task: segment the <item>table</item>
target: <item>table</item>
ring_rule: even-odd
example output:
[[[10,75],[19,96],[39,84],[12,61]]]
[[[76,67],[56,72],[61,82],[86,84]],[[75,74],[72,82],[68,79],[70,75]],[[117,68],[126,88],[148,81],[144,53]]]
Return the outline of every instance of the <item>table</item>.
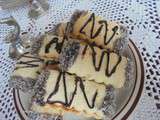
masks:
[[[11,15],[17,20],[21,27],[22,32],[26,31],[31,33],[34,36],[40,35],[53,28],[58,22],[63,21],[68,21],[75,9],[89,10],[96,13],[98,15],[100,15],[109,20],[114,20],[119,22],[123,24],[128,28],[129,32],[129,36],[137,46],[142,56],[145,70],[145,79],[144,88],[140,99],[136,107],[133,111],[127,120],[160,120],[160,0],[66,0],[49,0],[50,8],[47,13],[36,20],[32,20],[28,18],[27,14],[29,9],[29,5],[22,6],[15,8],[7,10],[0,10],[0,19]],[[8,58],[8,49],[9,45],[5,44],[3,40],[7,34],[13,27],[5,25],[0,25],[0,114],[1,120],[18,120],[20,119],[17,113],[14,105],[12,89],[8,85],[8,81],[10,74],[14,67],[15,62]]]

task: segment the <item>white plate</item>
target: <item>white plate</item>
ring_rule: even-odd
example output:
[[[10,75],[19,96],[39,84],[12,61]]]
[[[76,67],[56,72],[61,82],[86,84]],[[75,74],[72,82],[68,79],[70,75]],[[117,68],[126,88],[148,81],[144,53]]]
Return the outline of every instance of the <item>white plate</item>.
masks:
[[[134,77],[132,81],[132,86],[123,88],[121,89],[116,90],[116,103],[117,107],[116,112],[112,117],[112,120],[126,120],[130,114],[131,114],[138,102],[141,95],[143,89],[144,79],[144,68],[143,64],[142,59],[138,50],[138,49],[132,41],[130,39],[128,46],[128,50],[132,57],[134,62],[135,62],[135,73]],[[29,101],[31,97],[30,95],[22,92],[18,90],[14,89],[13,91],[14,101],[17,111],[19,115],[22,120],[28,120],[27,117],[28,119],[26,112],[25,112],[29,107]],[[73,120],[73,115],[68,117],[64,119],[71,120],[70,117]],[[75,118],[74,120],[77,120],[78,118],[77,119]]]

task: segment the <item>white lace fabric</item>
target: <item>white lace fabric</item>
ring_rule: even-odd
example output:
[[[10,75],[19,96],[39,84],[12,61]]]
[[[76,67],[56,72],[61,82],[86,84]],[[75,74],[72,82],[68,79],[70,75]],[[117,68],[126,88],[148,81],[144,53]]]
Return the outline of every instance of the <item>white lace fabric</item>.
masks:
[[[52,29],[57,23],[69,20],[69,19],[73,12],[77,9],[84,10],[88,10],[93,12],[98,15],[102,16],[108,20],[112,20],[117,21],[121,23],[127,27],[129,31],[129,36],[133,41],[136,45],[141,53],[143,59],[145,70],[145,82],[143,92],[139,101],[136,107],[132,113],[127,120],[160,120],[160,0],[49,0],[50,8],[48,12],[41,16],[37,20],[33,20],[28,17],[29,6],[27,5],[14,8],[6,10],[0,10],[0,19],[11,15],[17,20],[21,27],[21,32],[29,32],[31,35],[36,36],[44,33]],[[0,25],[0,120],[18,120],[20,119],[14,105],[12,90],[8,85],[8,80],[12,71],[14,67],[15,62],[8,58],[8,49],[9,45],[5,44],[3,41],[8,32],[14,28],[6,25]]]

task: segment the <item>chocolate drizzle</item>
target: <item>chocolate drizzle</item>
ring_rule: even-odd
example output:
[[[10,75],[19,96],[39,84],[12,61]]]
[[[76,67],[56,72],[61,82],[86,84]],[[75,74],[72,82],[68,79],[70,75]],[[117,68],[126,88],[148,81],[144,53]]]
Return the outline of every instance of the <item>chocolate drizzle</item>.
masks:
[[[38,67],[40,62],[43,62],[43,60],[37,57],[29,56],[31,55],[25,55],[25,54],[21,57],[24,58],[31,58],[32,60],[25,61],[21,61],[17,62],[17,65],[22,65],[24,66],[19,66],[15,68],[15,70],[23,68],[31,68]]]
[[[51,65],[55,65],[59,64],[59,61],[51,60],[47,60],[45,64],[46,66]]]
[[[103,42],[104,40],[104,45],[106,45],[110,43],[110,42],[116,34],[117,30],[118,30],[118,26],[113,27],[112,29],[113,33],[110,38],[109,37],[107,41],[107,37],[108,27],[107,21],[103,20],[98,21],[98,22],[100,25],[100,27],[96,30],[98,31],[94,32],[95,24],[95,15],[96,14],[92,13],[88,20],[87,20],[80,30],[80,33],[84,34],[85,36],[86,34],[84,30],[87,25],[91,22],[92,23],[90,31],[90,36],[88,36],[92,39],[96,38],[103,30],[105,31],[104,38]]]
[[[110,58],[110,54],[112,54],[108,51],[102,50],[101,56],[100,57],[100,61],[97,61],[96,57],[97,55],[95,48],[96,46],[99,50],[100,48],[97,47],[94,42],[91,44],[89,44],[85,46],[82,52],[83,57],[85,55],[87,50],[89,49],[87,49],[89,46],[92,52],[92,62],[94,67],[96,71],[100,71],[103,61],[104,57],[108,58],[107,59],[107,61],[105,75],[109,77],[115,72],[117,67],[121,61],[122,59],[122,58],[120,55],[115,65],[113,65],[113,68],[109,71]],[[64,54],[61,60],[62,63],[61,63],[63,66],[67,65],[69,64],[68,60],[69,62],[69,59],[73,58],[71,57],[67,58],[67,60],[67,62],[64,62],[65,59],[66,61],[66,59],[63,58],[66,58],[68,56],[67,52],[64,52],[62,51]],[[76,50],[76,49],[72,49],[74,50],[74,53],[77,53],[75,52]],[[72,54],[72,56],[74,56],[78,54]],[[59,64],[60,63],[55,63],[55,64]],[[66,64],[64,65],[62,64],[64,63]],[[66,68],[68,68],[67,66]],[[96,64],[97,63],[99,64]]]
[[[67,93],[66,78],[66,74],[68,74],[64,72],[60,72],[57,78],[57,80],[54,90],[49,96],[47,100],[47,103],[51,104],[58,103],[62,104],[67,107],[69,107],[72,103],[76,94],[78,85],[79,82],[79,86],[83,94],[85,100],[89,108],[92,108],[90,109],[94,108],[95,104],[95,102],[98,92],[96,91],[92,99],[92,103],[90,104],[88,100],[88,98],[86,94],[85,87],[83,81],[80,77],[75,77],[75,87],[70,100],[69,101]],[[64,90],[65,102],[61,101],[52,101],[49,99],[59,91],[59,85],[62,78],[63,82]]]
[[[94,47],[96,47],[94,45],[86,45],[84,48],[83,52],[82,53],[84,56],[87,50],[87,47],[89,46],[92,51],[92,62],[94,67],[96,71],[100,71],[104,57],[106,56],[107,60],[106,68],[105,75],[109,77],[115,72],[117,67],[121,61],[123,59],[121,58],[123,57],[119,56],[118,60],[109,73],[110,56],[111,53],[107,51],[102,51],[100,59],[100,61],[98,62],[98,66],[97,66],[96,62],[97,64],[96,54],[97,54]]]
[[[58,53],[62,52],[61,51],[62,44],[57,42],[59,41],[57,40],[60,40],[56,37],[54,37],[45,47],[45,53],[49,53],[49,50],[52,44],[56,44],[56,47],[55,48]]]
[[[58,43],[59,39],[58,37],[54,37],[45,47],[45,53],[49,53],[49,50],[52,45],[55,44],[55,48],[58,53],[60,54],[62,50],[62,48],[64,44],[65,40],[68,41],[68,36],[67,36],[70,30],[70,24],[68,21],[66,28],[65,27],[65,31],[62,41],[63,42],[59,42]]]
[[[102,54],[106,55],[104,54],[106,53],[107,55],[107,62],[108,60],[107,64],[105,74],[110,77],[113,73],[115,73],[117,67],[121,61],[122,59],[122,57],[120,55],[117,62],[113,67],[109,73],[109,69],[110,57],[110,53],[109,52],[103,52]],[[101,57],[103,60],[102,56]]]

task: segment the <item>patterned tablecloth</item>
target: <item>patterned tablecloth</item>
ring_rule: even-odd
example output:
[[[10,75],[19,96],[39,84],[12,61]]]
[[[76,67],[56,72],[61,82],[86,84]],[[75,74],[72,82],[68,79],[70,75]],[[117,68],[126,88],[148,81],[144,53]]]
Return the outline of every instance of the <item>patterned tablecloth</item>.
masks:
[[[113,20],[118,21],[128,27],[129,35],[138,48],[140,52],[143,59],[145,70],[145,82],[143,92],[139,101],[136,107],[132,113],[127,120],[160,120],[160,0],[49,0],[50,5],[50,9],[47,13],[36,20],[32,20],[28,18],[27,14],[29,9],[28,5],[18,7],[13,9],[5,10],[0,10],[0,19],[11,15],[17,20],[21,27],[22,32],[27,31],[34,35],[42,34],[46,31],[48,31],[54,27],[58,22],[63,21],[67,21],[75,9],[89,10],[94,12],[99,15],[100,15],[109,20]],[[10,74],[14,67],[15,62],[8,58],[8,49],[9,45],[5,44],[3,40],[9,31],[13,28],[4,24],[0,26],[0,120],[18,120],[20,119],[17,113],[14,105],[12,89],[8,85],[8,81]]]

